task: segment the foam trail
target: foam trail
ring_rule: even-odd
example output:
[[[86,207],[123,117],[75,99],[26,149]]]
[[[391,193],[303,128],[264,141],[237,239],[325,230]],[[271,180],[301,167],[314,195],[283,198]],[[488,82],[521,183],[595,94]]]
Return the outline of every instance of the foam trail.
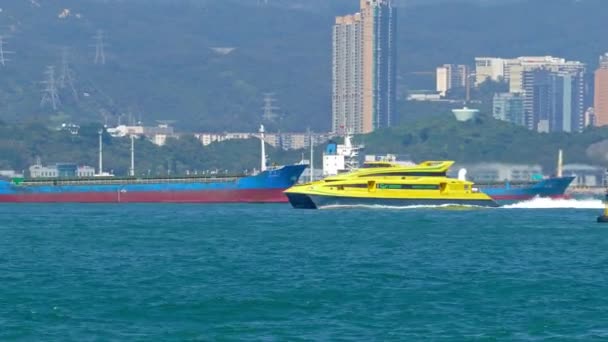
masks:
[[[504,206],[501,208],[510,209],[603,209],[604,205],[601,200],[593,199],[562,199],[540,198],[534,198],[534,199]]]

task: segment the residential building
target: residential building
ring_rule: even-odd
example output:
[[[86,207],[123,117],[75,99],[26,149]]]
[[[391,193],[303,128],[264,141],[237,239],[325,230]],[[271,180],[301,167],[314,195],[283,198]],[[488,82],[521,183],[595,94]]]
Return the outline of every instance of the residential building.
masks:
[[[168,138],[178,138],[179,136],[175,133],[174,128],[166,124],[161,124],[157,126],[134,126],[120,125],[111,128],[107,128],[107,132],[114,137],[124,137],[133,135],[140,137],[145,137],[158,146],[164,146]]]
[[[526,120],[523,103],[523,98],[520,94],[506,93],[498,93],[494,95],[493,102],[493,115],[497,120],[506,121],[521,126],[526,126]]]
[[[600,58],[599,68],[595,71],[595,83],[594,90],[595,94],[594,99],[594,107],[596,123],[597,126],[603,126],[608,125],[608,52]]]
[[[332,76],[333,80],[332,99],[332,128],[335,133],[368,133],[378,128],[389,127],[394,119],[396,108],[396,11],[390,0],[361,0],[361,8],[359,13],[336,18],[333,30],[333,61]]]
[[[454,89],[461,88],[465,88],[467,84],[468,70],[466,65],[446,64],[441,66],[436,69],[436,90],[442,97],[446,96],[448,91]]]
[[[265,133],[265,141],[268,145],[285,150],[302,149],[309,148],[310,144],[310,133]],[[194,135],[205,147],[213,143],[231,140],[239,140],[256,139],[260,137],[257,133],[199,133]],[[312,136],[314,145],[324,144],[330,137],[330,134],[320,133],[313,133]]]
[[[523,72],[542,68],[557,72],[578,72],[586,67],[583,63],[576,61],[567,61],[566,59],[552,56],[522,56],[516,58],[508,59],[489,57],[480,57],[476,58],[476,86],[482,83],[488,78],[494,81],[498,81],[503,80],[509,83],[509,92],[514,93],[521,93],[524,91],[523,86]]]
[[[523,104],[525,116],[525,126],[529,129],[541,132],[581,132],[585,126],[584,89],[584,73],[580,71],[554,71],[545,68],[525,70],[522,77],[523,89]]]
[[[488,57],[476,57],[475,60],[476,86],[478,86],[482,83],[489,79],[493,81],[498,81],[504,79],[505,75],[505,59],[500,58]]]

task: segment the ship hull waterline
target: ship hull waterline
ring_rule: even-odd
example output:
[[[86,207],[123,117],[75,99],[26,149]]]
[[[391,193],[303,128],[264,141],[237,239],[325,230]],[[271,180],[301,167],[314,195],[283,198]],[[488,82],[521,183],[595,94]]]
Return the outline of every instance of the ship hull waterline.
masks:
[[[114,179],[92,180],[52,180],[39,182],[31,181],[23,183],[0,181],[0,203],[284,203],[289,202],[283,191],[294,184],[307,166],[296,164],[262,172],[256,176],[236,177],[156,179]]]
[[[207,191],[157,192],[96,192],[46,193],[0,195],[0,203],[287,203],[288,199],[283,193],[283,189],[258,189],[254,190],[229,190]]]
[[[316,209],[335,206],[374,206],[397,207],[426,206],[438,206],[445,205],[464,206],[487,207],[498,207],[499,205],[494,200],[478,200],[456,199],[426,199],[406,198],[400,199],[390,198],[372,198],[332,196],[312,195],[292,193],[286,193],[292,206],[297,209]]]

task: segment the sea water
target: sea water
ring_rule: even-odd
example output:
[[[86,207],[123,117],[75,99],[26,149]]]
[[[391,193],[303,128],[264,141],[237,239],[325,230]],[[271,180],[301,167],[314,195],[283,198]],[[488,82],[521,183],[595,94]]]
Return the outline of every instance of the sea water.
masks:
[[[470,340],[608,340],[608,226],[594,222],[602,206],[600,201],[536,201],[495,209],[467,208],[348,208],[317,210],[295,210],[285,205],[0,205],[0,341],[20,340],[47,341],[161,341],[260,340],[264,341],[379,340],[410,341],[433,340],[465,341]]]

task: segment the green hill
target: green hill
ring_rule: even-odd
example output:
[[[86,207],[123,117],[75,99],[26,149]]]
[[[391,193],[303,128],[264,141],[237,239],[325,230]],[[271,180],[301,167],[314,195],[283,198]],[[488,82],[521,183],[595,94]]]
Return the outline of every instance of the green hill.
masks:
[[[580,134],[555,133],[541,134],[492,119],[482,115],[478,120],[464,123],[456,121],[450,111],[436,113],[433,117],[411,124],[356,137],[357,142],[366,144],[366,154],[382,154],[391,153],[408,156],[416,161],[429,160],[454,160],[461,163],[496,162],[540,164],[547,169],[554,168],[558,149],[564,149],[566,163],[582,163],[608,166],[608,128],[594,128]],[[136,156],[138,175],[164,175],[209,170],[237,172],[259,168],[260,153],[258,140],[234,141],[216,143],[203,147],[199,141],[189,135],[176,140],[171,138],[165,146],[159,148],[146,140],[137,140]],[[61,131],[50,130],[41,124],[25,124],[15,125],[0,123],[0,169],[24,170],[39,157],[46,163],[73,162],[97,166],[98,125],[83,126],[77,136]],[[104,153],[106,170],[112,170],[119,175],[127,175],[130,157],[130,141],[126,138],[112,138],[106,135]],[[294,163],[308,156],[308,151],[283,151],[268,147],[268,154],[272,161],[279,164]],[[323,148],[316,147],[316,166],[320,167]]]
[[[430,119],[417,122],[413,124],[394,128],[359,137],[366,146],[366,153],[371,154],[391,153],[408,155],[416,161],[427,160],[443,160],[447,159],[465,163],[492,162],[539,164],[548,170],[555,167],[558,149],[564,149],[565,163],[582,163],[600,165],[608,165],[606,152],[608,137],[608,128],[593,128],[579,134],[563,133],[538,133],[482,115],[475,121],[465,122],[457,122],[449,110]]]
[[[331,28],[334,16],[355,11],[359,1],[351,0],[305,2],[282,1],[276,6],[256,6],[257,1],[222,0],[121,1],[65,0],[33,1],[6,0],[0,6],[0,34],[7,35],[5,49],[16,52],[6,67],[0,67],[0,119],[11,122],[33,119],[50,124],[66,121],[114,123],[121,115],[124,122],[130,116],[151,124],[156,120],[175,120],[178,128],[189,131],[253,131],[260,121],[263,93],[274,92],[283,116],[283,121],[269,125],[270,130],[302,131],[309,127],[321,132],[329,129],[331,101]],[[425,73],[444,63],[470,63],[475,55],[496,55],[505,56],[554,54],[595,64],[598,55],[608,49],[608,37],[603,26],[608,4],[601,0],[530,0],[489,6],[448,0],[439,4],[403,7],[399,15],[399,86],[401,99],[409,89],[433,88],[433,78]],[[56,111],[39,107],[45,68],[53,64],[59,76],[62,46],[70,49],[70,60],[79,97],[75,101],[69,88],[61,89],[59,94],[63,105]],[[104,30],[106,37],[106,65],[94,65],[94,35],[98,29]],[[401,122],[412,122],[416,117],[413,112],[400,111]],[[57,16],[65,9],[70,9],[70,16],[62,19]]]

